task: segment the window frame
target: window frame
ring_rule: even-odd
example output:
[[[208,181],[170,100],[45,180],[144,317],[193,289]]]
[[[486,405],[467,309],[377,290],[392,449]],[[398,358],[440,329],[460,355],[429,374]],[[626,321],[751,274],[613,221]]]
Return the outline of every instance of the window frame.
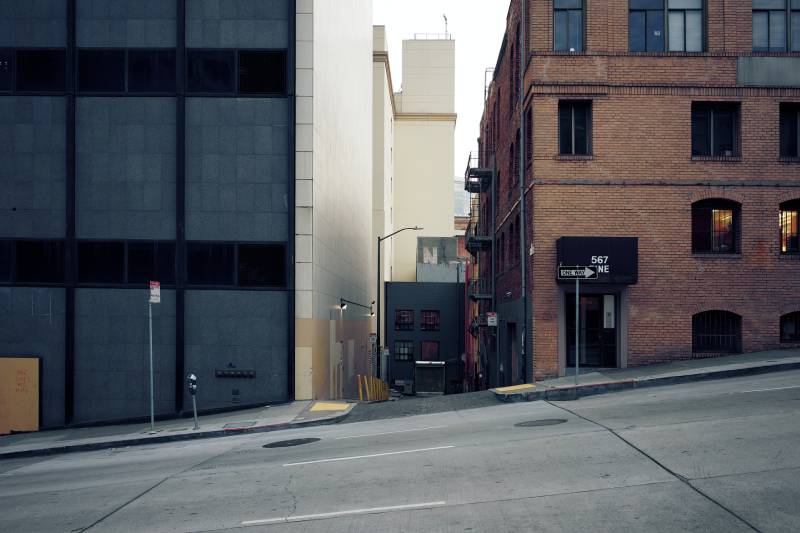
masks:
[[[753,52],[762,53],[779,53],[796,52],[800,51],[800,38],[797,43],[793,37],[793,20],[797,14],[798,24],[800,24],[800,1],[796,0],[784,0],[784,8],[754,7],[751,1],[751,47]],[[779,49],[770,47],[772,26],[771,19],[774,13],[779,13],[783,14],[784,20],[783,29],[784,33],[783,46]],[[756,47],[755,38],[755,13],[766,14],[767,18],[767,48],[760,47]]]
[[[701,0],[700,5],[700,9],[692,8],[678,8],[670,9],[669,4],[670,0],[665,0],[665,17],[664,21],[665,31],[665,50],[674,53],[698,54],[707,52],[707,0]],[[687,50],[686,16],[687,12],[695,12],[700,11],[701,22],[700,29],[701,29],[700,50]],[[671,12],[680,12],[683,16],[683,50],[673,50],[670,46],[670,28],[669,17]]]
[[[187,240],[185,246],[184,278],[187,286],[193,290],[240,290],[274,292],[285,292],[289,290],[292,281],[290,277],[288,243],[284,241],[233,241],[211,240]],[[274,286],[242,284],[239,275],[239,253],[241,245],[278,245],[284,248],[284,286]],[[232,276],[233,280],[231,283],[199,283],[190,281],[189,276],[190,265],[189,254],[189,249],[191,245],[231,246],[233,250]]]
[[[692,354],[731,354],[742,353],[742,317],[738,314],[722,310],[708,310],[692,315]],[[726,349],[719,346],[710,346],[714,341],[707,337],[728,337],[732,338],[731,346]],[[732,326],[732,332],[725,333],[723,329],[719,329],[727,326]],[[716,343],[721,344],[728,341],[719,338]],[[699,327],[704,327],[703,333],[698,332]]]
[[[796,199],[781,203],[779,207],[779,253],[783,256],[800,256],[800,199]],[[787,223],[790,223],[787,218],[792,218],[796,229],[794,234],[786,230]],[[791,239],[794,239],[795,245],[784,245],[787,241],[791,244]],[[787,216],[788,213],[794,213],[791,217]]]
[[[413,309],[395,309],[394,326],[394,331],[414,331],[415,325],[415,314]],[[406,320],[399,320],[403,317],[410,317],[410,321]]]
[[[662,53],[668,51],[668,25],[667,0],[659,0],[662,6],[658,9],[654,9],[634,8],[630,6],[633,0],[629,0],[628,5],[628,50],[632,53],[645,53],[649,54],[656,53]],[[661,37],[661,43],[662,45],[660,50],[649,50],[648,45],[647,32],[649,17],[652,12],[661,14],[663,35]],[[634,13],[643,13],[645,18],[645,50],[632,50],[631,27],[631,15]]]
[[[415,362],[414,349],[414,342],[405,340],[394,340],[393,346],[394,350],[393,357],[395,361],[408,362]],[[401,355],[399,348],[401,347],[406,348]]]
[[[691,247],[692,255],[697,256],[711,255],[716,256],[741,256],[741,204],[732,200],[717,198],[712,198],[694,202],[691,206]],[[732,210],[732,234],[733,242],[732,249],[727,251],[714,250],[715,233],[714,226],[714,211]],[[697,217],[700,211],[711,211],[711,227],[703,229],[702,233],[696,230],[699,221]],[[709,240],[710,245],[708,249],[701,248],[698,242],[698,234]]]
[[[197,48],[186,48],[185,57],[184,87],[187,96],[198,97],[228,97],[257,98],[288,98],[290,81],[289,55],[288,49],[280,48],[217,48],[199,47]],[[284,54],[284,89],[282,93],[243,93],[240,89],[240,52],[256,53],[261,52],[279,52]],[[189,86],[189,70],[190,66],[189,57],[191,53],[202,53],[205,52],[229,52],[233,54],[233,92],[214,91],[192,91]]]
[[[737,160],[742,157],[741,140],[741,102],[735,101],[691,101],[691,158],[696,159],[716,159]],[[723,111],[733,112],[733,124],[732,149],[730,155],[715,153],[719,149],[715,145],[716,122],[714,117]],[[708,112],[708,128],[706,132],[709,148],[709,154],[696,153],[695,139],[696,129],[696,121],[700,112]]]
[[[441,331],[441,315],[440,310],[429,310],[421,310],[420,331],[435,332]]]
[[[779,157],[784,160],[793,161],[800,161],[800,102],[782,102],[779,106]],[[784,117],[789,116],[789,122],[794,122],[795,133],[795,139],[794,154],[784,152],[784,138],[790,134],[786,129]]]
[[[779,323],[779,343],[790,343],[795,344],[800,343],[800,311],[796,311],[781,315]],[[795,331],[795,337],[784,337],[784,325],[785,321],[793,323]]]
[[[552,50],[556,52],[568,53],[572,54],[577,53],[582,53],[586,52],[588,48],[587,43],[587,0],[577,0],[581,2],[581,8],[557,8],[555,3],[559,0],[554,0],[552,4]],[[570,39],[569,26],[569,12],[581,12],[581,26],[580,33],[581,45],[579,49],[575,49],[574,52],[570,50],[569,43]],[[556,12],[567,12],[567,34],[566,38],[567,46],[565,49],[556,48],[557,20]]]
[[[565,99],[558,102],[558,130],[557,134],[558,144],[558,155],[562,157],[593,157],[593,100],[577,100]],[[576,140],[576,107],[584,107],[586,112],[586,153],[577,153]],[[570,137],[571,153],[565,153],[561,151],[562,145],[562,108],[568,108],[570,113]]]

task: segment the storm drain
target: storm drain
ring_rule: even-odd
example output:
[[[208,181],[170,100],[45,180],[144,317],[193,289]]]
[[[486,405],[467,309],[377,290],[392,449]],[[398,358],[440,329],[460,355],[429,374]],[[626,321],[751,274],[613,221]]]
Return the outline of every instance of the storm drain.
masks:
[[[566,419],[543,419],[541,420],[537,420],[522,422],[515,424],[515,427],[536,427],[549,426],[561,424],[568,422]]]
[[[313,443],[321,440],[318,438],[305,438],[301,439],[296,439],[273,442],[262,446],[264,448],[277,448],[298,446]]]

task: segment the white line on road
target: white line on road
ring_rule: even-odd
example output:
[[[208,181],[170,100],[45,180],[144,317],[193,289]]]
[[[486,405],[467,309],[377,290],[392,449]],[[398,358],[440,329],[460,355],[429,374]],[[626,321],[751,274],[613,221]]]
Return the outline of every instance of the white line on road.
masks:
[[[394,506],[360,509],[308,515],[302,515],[279,518],[247,521],[241,522],[241,526],[250,526],[316,520],[356,515],[373,514],[387,512],[420,509],[429,509],[443,506],[447,503],[444,501]]]
[[[776,391],[794,389],[800,388],[800,385],[796,386],[792,386],[775,388],[760,389],[741,391],[741,393],[750,393],[761,392]]]
[[[283,464],[284,467],[305,465],[330,462],[340,461],[389,456],[394,455],[416,453],[420,452],[442,450],[456,447],[452,445],[429,448],[382,453],[366,455],[325,459]]]
[[[411,429],[388,432],[359,435],[339,437],[334,440],[340,440],[358,438],[364,438],[378,436],[397,434],[402,433],[422,431],[426,430],[442,428],[446,426],[439,425],[441,426],[432,426],[420,428]]]

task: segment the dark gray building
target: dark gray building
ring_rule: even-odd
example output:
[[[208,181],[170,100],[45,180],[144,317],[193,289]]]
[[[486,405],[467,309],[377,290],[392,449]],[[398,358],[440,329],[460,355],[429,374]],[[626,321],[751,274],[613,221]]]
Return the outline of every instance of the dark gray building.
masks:
[[[0,13],[0,355],[26,355],[42,357],[42,426],[47,427],[145,417],[149,412],[147,285],[152,279],[162,282],[162,302],[153,309],[157,415],[173,415],[187,409],[184,376],[190,371],[200,376],[198,407],[210,410],[293,399],[293,255],[294,105],[294,0],[40,0],[32,2],[3,1]],[[247,378],[228,377],[232,370],[247,370]]]
[[[465,299],[465,283],[388,282],[386,286],[386,345],[389,350],[389,384],[402,390],[407,383],[414,380],[415,361],[444,361],[461,360],[464,351]]]

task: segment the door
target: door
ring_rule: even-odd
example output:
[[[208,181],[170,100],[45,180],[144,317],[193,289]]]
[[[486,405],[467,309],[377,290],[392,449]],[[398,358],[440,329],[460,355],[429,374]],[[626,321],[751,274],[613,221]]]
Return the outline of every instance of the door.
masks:
[[[591,294],[587,295],[580,294],[580,325],[579,334],[580,352],[580,365],[585,367],[606,368],[617,367],[616,295]],[[567,294],[565,311],[566,315],[567,353],[567,367],[575,367],[575,294]]]

